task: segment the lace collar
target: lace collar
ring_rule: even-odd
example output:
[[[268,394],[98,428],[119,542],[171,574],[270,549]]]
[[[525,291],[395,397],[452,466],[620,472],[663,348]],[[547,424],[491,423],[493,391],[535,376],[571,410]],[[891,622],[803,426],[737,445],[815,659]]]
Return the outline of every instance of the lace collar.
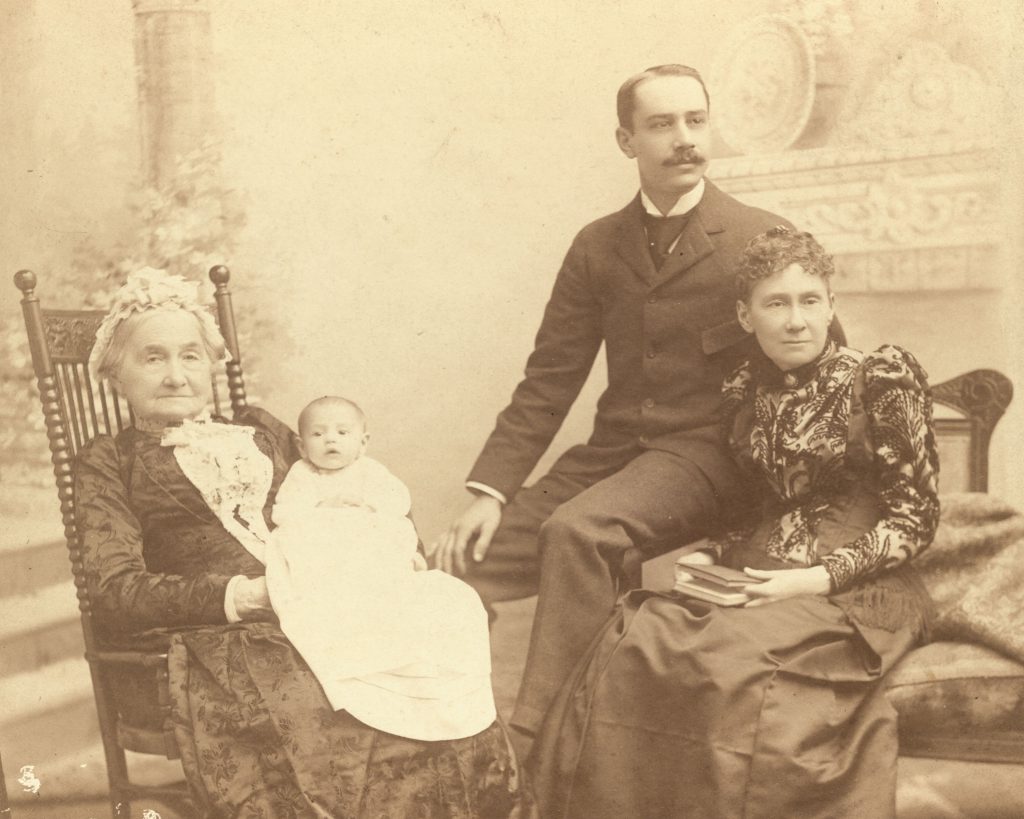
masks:
[[[273,478],[273,464],[254,442],[255,428],[245,425],[228,423],[204,415],[164,429],[160,442],[162,446],[173,447],[174,457],[185,476],[200,493],[204,501],[221,523],[254,557],[264,562],[264,551],[270,536],[263,513]]]

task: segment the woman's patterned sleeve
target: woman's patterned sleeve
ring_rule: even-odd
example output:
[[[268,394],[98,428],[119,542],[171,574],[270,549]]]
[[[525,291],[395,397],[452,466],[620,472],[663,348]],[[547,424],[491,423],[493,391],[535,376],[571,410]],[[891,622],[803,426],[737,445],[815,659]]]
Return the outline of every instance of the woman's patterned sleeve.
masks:
[[[862,365],[865,377],[864,404],[872,443],[875,481],[882,515],[875,527],[845,546],[819,559],[831,576],[833,590],[838,591],[867,576],[910,560],[930,544],[934,536],[939,517],[937,485],[939,467],[932,418],[932,404],[925,372],[911,354],[898,347],[887,345],[865,357]]]
[[[105,627],[119,631],[138,631],[158,627],[226,623],[223,598],[230,575],[208,574],[192,577],[152,573],[146,570],[140,525],[129,505],[122,477],[116,444],[112,438],[99,437],[80,453],[75,469],[75,503],[76,525],[82,550],[85,575],[94,613]]]

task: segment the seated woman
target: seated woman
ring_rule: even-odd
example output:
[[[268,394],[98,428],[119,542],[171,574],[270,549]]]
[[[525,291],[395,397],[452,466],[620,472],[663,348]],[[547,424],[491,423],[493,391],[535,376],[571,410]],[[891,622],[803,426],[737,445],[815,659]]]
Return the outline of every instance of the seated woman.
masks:
[[[719,563],[750,576],[746,606],[721,607],[675,593],[630,592],[548,715],[531,757],[542,815],[582,817],[882,817],[895,815],[896,715],[884,696],[881,678],[905,653],[926,639],[930,602],[908,562],[931,542],[938,521],[937,462],[926,374],[908,352],[889,345],[867,355],[838,345],[827,335],[834,302],[829,285],[833,262],[811,235],[776,228],[751,240],[738,267],[738,317],[745,330],[755,334],[762,354],[741,365],[725,382],[724,432],[751,476],[753,519],[686,558],[690,563]]]
[[[371,728],[344,711],[334,711],[315,678],[274,621],[264,575],[265,534],[275,494],[296,454],[292,432],[265,412],[252,408],[230,423],[207,415],[213,363],[225,356],[225,346],[210,315],[197,301],[197,285],[148,269],[129,278],[100,327],[90,363],[97,374],[111,380],[131,407],[135,423],[115,438],[99,436],[80,455],[76,471],[76,512],[88,585],[96,617],[110,640],[133,641],[161,632],[170,639],[169,664],[175,729],[186,775],[200,814],[237,817],[329,817],[385,816],[478,817],[508,816],[522,806],[517,767],[502,726],[496,723],[468,738],[433,743],[402,738]]]

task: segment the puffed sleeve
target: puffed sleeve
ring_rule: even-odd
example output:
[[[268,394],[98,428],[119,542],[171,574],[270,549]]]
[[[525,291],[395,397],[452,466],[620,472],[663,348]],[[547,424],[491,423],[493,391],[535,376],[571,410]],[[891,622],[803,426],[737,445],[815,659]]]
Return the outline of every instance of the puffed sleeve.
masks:
[[[896,346],[887,345],[865,357],[861,365],[864,378],[863,402],[868,426],[873,464],[873,485],[877,488],[881,517],[874,527],[850,543],[819,559],[829,573],[835,592],[868,575],[893,567],[913,558],[931,543],[938,523],[939,511],[937,488],[939,465],[933,426],[932,405],[925,371],[910,353]]]
[[[140,524],[131,508],[121,473],[119,453],[114,439],[104,436],[96,439],[79,454],[75,472],[75,498],[76,524],[82,549],[85,575],[95,615],[103,625],[122,631],[140,631],[150,628],[225,623],[224,598],[230,575],[210,573],[189,577],[148,572],[145,564]]]

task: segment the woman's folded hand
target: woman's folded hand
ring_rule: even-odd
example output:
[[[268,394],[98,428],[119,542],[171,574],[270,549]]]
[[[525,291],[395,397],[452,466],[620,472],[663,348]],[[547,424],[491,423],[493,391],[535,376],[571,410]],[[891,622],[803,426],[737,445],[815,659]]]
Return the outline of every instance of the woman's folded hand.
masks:
[[[817,565],[812,567],[777,570],[759,570],[745,567],[744,571],[748,576],[764,581],[744,586],[743,591],[752,599],[744,606],[753,607],[801,595],[828,595],[831,591],[831,581],[830,576],[824,566]]]

